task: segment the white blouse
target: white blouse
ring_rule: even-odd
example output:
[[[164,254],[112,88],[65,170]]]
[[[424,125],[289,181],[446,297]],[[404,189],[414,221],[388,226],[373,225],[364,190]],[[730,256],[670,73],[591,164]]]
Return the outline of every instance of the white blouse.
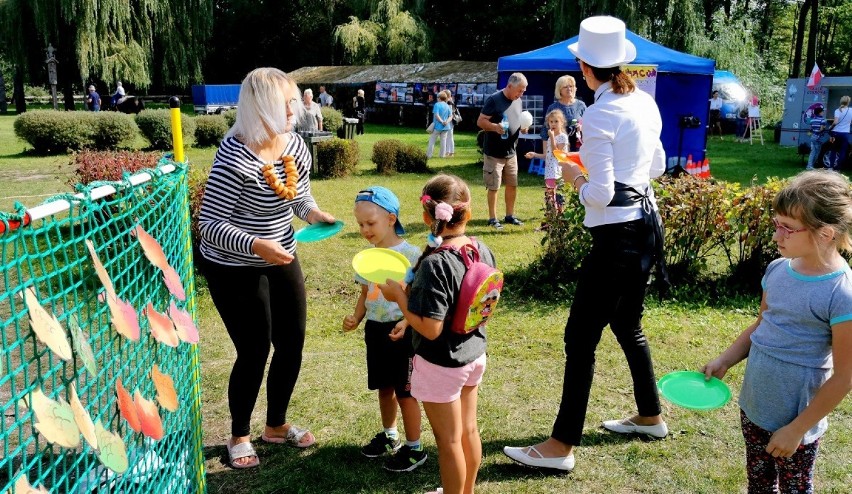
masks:
[[[660,139],[662,124],[660,113],[655,101],[650,95],[639,89],[629,94],[619,95],[612,92],[609,82],[600,86],[595,93],[595,103],[587,108],[583,121],[583,144],[580,150],[580,157],[589,174],[587,182],[579,189],[580,201],[586,208],[584,225],[588,227],[631,221],[642,217],[640,203],[624,207],[607,207],[614,195],[614,181],[635,187],[640,191],[649,185],[651,178],[655,178],[665,173],[665,153]]]

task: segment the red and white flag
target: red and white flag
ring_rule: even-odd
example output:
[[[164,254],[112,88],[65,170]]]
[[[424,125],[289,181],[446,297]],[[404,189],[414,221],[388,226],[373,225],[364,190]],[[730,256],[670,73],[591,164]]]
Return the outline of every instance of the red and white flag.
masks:
[[[817,64],[815,63],[809,78],[805,86],[809,89],[813,89],[820,84],[821,79],[823,78],[823,74],[821,73],[819,68]]]

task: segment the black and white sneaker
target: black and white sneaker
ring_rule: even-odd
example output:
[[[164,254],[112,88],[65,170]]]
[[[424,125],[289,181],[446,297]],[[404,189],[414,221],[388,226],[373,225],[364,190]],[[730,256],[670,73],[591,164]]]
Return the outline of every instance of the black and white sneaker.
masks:
[[[361,453],[368,458],[375,458],[385,454],[392,454],[399,450],[402,445],[398,438],[391,438],[383,431],[376,434],[372,440],[366,445],[361,448]]]
[[[492,218],[488,220],[488,226],[495,228],[497,230],[502,230],[503,228],[502,224],[495,218]]]
[[[423,450],[415,450],[407,445],[403,445],[398,452],[388,459],[384,465],[384,469],[394,472],[407,472],[412,471],[424,463],[429,455]]]
[[[503,223],[508,224],[519,226],[523,225],[523,222],[516,217],[512,215],[505,216]]]

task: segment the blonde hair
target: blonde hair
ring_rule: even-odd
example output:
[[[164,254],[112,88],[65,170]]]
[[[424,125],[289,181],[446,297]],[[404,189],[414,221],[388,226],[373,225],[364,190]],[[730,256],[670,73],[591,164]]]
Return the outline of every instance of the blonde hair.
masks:
[[[827,226],[834,229],[837,249],[848,251],[852,250],[852,240],[849,235],[852,228],[852,193],[849,180],[845,176],[833,171],[813,170],[799,173],[792,181],[779,192],[773,201],[773,208],[776,213],[796,219],[802,222],[812,236],[814,231]]]
[[[438,100],[441,101],[445,102],[446,101],[449,99],[448,95],[443,91],[442,91],[438,93]]]
[[[850,96],[846,95],[844,95],[840,100],[840,105],[841,107],[845,107],[849,105],[850,101]]]
[[[557,79],[554,90],[554,96],[557,101],[561,99],[560,93],[561,89],[565,86],[570,82],[576,89],[576,81],[574,77],[570,75],[563,75]]]
[[[554,118],[560,122],[560,131],[564,132],[567,126],[567,122],[564,114],[561,109],[557,108],[549,112],[545,117],[545,125],[549,127],[549,121]]]
[[[275,136],[290,131],[287,113],[288,105],[294,114],[293,118],[297,121],[301,114],[303,106],[295,95],[299,94],[295,81],[281,70],[269,67],[255,69],[249,73],[242,82],[239,96],[236,121],[225,137],[236,136],[246,145],[258,145]]]
[[[357,96],[364,97],[365,95],[365,93],[363,89],[358,89],[357,92]]]

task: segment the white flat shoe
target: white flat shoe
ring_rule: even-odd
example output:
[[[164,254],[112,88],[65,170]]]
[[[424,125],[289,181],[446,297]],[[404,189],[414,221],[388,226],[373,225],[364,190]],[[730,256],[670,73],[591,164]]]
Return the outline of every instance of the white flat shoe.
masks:
[[[606,429],[617,433],[626,434],[636,433],[649,435],[658,438],[664,438],[668,433],[668,429],[665,422],[658,424],[646,426],[635,424],[629,419],[622,420],[617,420],[603,421],[602,426]]]
[[[504,454],[513,460],[524,465],[539,468],[551,469],[569,472],[573,470],[575,465],[575,459],[573,454],[566,456],[549,458],[543,457],[539,451],[534,446],[524,447],[512,447],[506,446],[503,450]],[[536,456],[530,456],[531,452]]]

